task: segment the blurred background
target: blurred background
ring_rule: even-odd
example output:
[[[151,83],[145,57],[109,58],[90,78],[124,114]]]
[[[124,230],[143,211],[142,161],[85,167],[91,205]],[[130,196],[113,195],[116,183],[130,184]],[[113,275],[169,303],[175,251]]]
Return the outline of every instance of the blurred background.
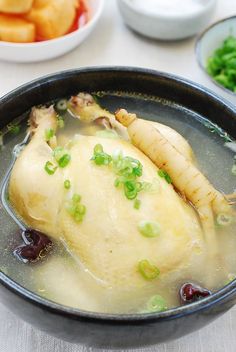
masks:
[[[163,71],[179,75],[204,85],[232,101],[235,102],[235,97],[225,92],[212,83],[198,65],[195,52],[196,36],[186,39],[178,41],[163,41],[151,39],[140,35],[128,28],[125,24],[118,8],[116,0],[105,0],[105,5],[97,24],[90,35],[76,48],[70,52],[56,59],[41,62],[21,64],[17,63],[9,63],[6,61],[0,61],[0,95],[2,95],[19,85],[41,76],[54,72],[69,69],[89,66],[112,65],[137,66]],[[223,18],[236,15],[236,0],[217,0],[215,9],[209,17],[207,26]],[[7,50],[0,46],[0,56],[2,51]],[[144,19],[141,15],[140,22]]]

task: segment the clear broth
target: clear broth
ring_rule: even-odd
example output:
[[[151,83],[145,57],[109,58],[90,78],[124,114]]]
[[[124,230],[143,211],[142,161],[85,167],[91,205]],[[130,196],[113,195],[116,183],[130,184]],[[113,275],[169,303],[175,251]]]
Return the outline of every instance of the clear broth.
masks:
[[[104,290],[68,252],[61,243],[55,244],[53,251],[40,262],[32,264],[22,264],[13,254],[14,248],[22,242],[18,227],[12,218],[7,213],[1,205],[0,212],[1,233],[0,238],[0,269],[19,284],[41,296],[61,304],[85,310],[112,313],[135,313],[145,311],[147,300],[157,293],[164,297],[169,307],[179,306],[178,290],[183,283],[193,281],[214,291],[222,287],[236,276],[236,224],[217,230],[224,266],[220,263],[215,267],[211,285],[208,283],[204,273],[206,271],[203,262],[191,262],[189,266],[180,271],[173,271],[171,275],[159,281],[155,290],[149,288],[131,304],[129,300],[125,301],[125,297],[129,298],[129,292],[123,288],[120,297],[114,299],[112,290]],[[233,161],[234,153],[223,145],[225,141],[218,133],[212,133],[208,127],[214,127],[211,123],[198,115],[172,103],[150,98],[147,106],[147,97],[133,96],[122,94],[99,94],[100,104],[112,112],[121,106],[132,112],[136,112],[139,116],[166,124],[181,133],[189,142],[195,154],[199,167],[215,186],[219,190],[227,194],[234,191],[236,184],[236,178],[231,172]],[[8,133],[4,138],[4,146],[0,154],[1,169],[0,174],[2,180],[12,160],[12,151],[15,145],[21,142],[25,136],[28,113],[21,118],[21,132],[15,136]],[[86,135],[93,135],[98,128],[91,124],[81,130],[82,124],[78,121],[66,115],[65,122],[65,129],[57,135],[63,145],[63,134],[71,137],[76,129]]]

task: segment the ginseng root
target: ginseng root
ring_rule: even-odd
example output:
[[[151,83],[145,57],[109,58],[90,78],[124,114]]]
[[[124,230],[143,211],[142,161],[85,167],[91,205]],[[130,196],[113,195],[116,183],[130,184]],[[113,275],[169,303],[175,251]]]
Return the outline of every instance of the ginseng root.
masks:
[[[214,216],[221,214],[232,214],[232,210],[224,195],[215,189],[204,175],[182,154],[166,139],[160,131],[144,120],[138,119],[136,115],[128,113],[126,110],[122,109],[116,112],[116,119],[126,127],[132,143],[152,160],[158,168],[165,170],[169,174],[176,189],[187,199],[193,204],[199,214],[206,240],[213,253],[217,251]]]

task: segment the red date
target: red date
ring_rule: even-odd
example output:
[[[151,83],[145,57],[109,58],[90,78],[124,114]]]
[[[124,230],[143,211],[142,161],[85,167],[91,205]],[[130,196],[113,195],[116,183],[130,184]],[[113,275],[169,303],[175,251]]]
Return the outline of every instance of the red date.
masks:
[[[24,242],[24,244],[20,246],[17,247],[14,251],[14,255],[19,259],[25,263],[39,261],[37,260],[41,259],[46,256],[47,253],[51,250],[53,245],[52,242],[46,235],[39,231],[32,229],[27,229],[23,231],[21,235]]]
[[[199,300],[210,295],[211,293],[210,291],[198,285],[191,283],[185,283],[180,289],[179,295],[180,294],[181,303],[184,304],[191,303]]]

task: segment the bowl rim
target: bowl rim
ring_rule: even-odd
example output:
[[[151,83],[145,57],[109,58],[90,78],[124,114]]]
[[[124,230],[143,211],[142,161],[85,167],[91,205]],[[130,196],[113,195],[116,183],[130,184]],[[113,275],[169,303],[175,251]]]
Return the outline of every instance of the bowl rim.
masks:
[[[206,28],[203,32],[198,35],[196,40],[195,43],[195,54],[198,64],[200,68],[210,80],[212,82],[218,87],[222,89],[225,92],[235,97],[236,96],[236,92],[234,92],[232,91],[215,81],[213,77],[209,75],[200,58],[200,50],[201,44],[204,39],[205,35],[214,28],[221,24],[221,23],[226,22],[230,20],[235,19],[236,21],[236,15],[232,15],[234,16],[226,17],[224,18],[215,22]]]
[[[216,5],[217,1],[218,0],[207,0],[208,2],[207,4],[203,6],[203,8],[189,15],[190,14],[165,14],[148,12],[147,10],[141,9],[140,9],[134,5],[128,0],[117,0],[119,4],[124,3],[122,4],[126,6],[132,11],[136,14],[138,15],[142,14],[142,16],[144,16],[148,17],[152,19],[162,18],[163,19],[170,19],[181,20],[197,18],[203,15],[210,10]]]
[[[236,294],[236,278],[225,286],[211,295],[196,302],[183,306],[175,307],[162,312],[129,314],[112,314],[92,312],[62,305],[42,297],[23,287],[0,270],[0,285],[1,285],[24,300],[45,310],[45,309],[58,315],[62,315],[73,319],[91,322],[119,324],[140,324],[154,322],[161,320],[167,320],[174,319],[206,310],[212,306],[218,304]],[[108,73],[115,73],[122,72],[127,74],[134,73],[144,74],[150,77],[159,77],[182,85],[199,93],[203,93],[219,104],[223,105],[225,109],[229,111],[236,116],[236,106],[207,88],[199,84],[178,76],[172,74],[144,68],[120,66],[97,66],[92,67],[86,67],[61,71],[40,77],[22,85],[6,94],[0,98],[0,104],[12,100],[23,91],[26,93],[30,90],[38,87],[47,82],[54,82],[65,77],[87,73],[95,73],[99,72]]]
[[[98,6],[96,10],[89,20],[81,27],[71,32],[56,38],[37,42],[25,43],[16,43],[4,41],[0,41],[0,47],[9,48],[21,49],[24,48],[30,48],[34,49],[35,47],[40,48],[46,47],[51,44],[55,44],[59,43],[63,41],[69,40],[74,37],[75,37],[79,34],[81,34],[86,31],[90,29],[89,28],[93,27],[100,17],[104,8],[105,0],[96,0],[99,1]]]

